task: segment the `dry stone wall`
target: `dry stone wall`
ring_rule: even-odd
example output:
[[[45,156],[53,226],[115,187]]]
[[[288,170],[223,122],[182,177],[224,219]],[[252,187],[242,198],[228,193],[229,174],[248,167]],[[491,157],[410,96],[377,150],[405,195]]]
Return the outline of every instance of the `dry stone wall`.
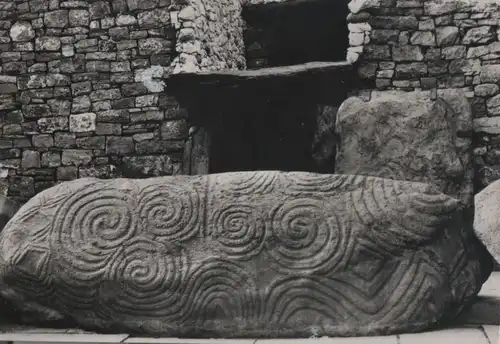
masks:
[[[245,69],[245,49],[243,39],[243,32],[244,22],[241,16],[242,5],[240,0],[190,0],[182,1],[182,5],[176,5],[177,12],[172,10],[171,14],[173,23],[178,30],[178,37],[176,48],[178,55],[173,64],[174,68],[174,73],[206,71],[210,70]]]
[[[350,45],[347,56],[349,61],[358,63],[358,73],[362,81],[362,88],[369,89],[431,90],[449,88],[459,88],[465,92],[471,104],[474,118],[474,137],[476,172],[478,187],[484,187],[500,176],[500,5],[492,0],[481,1],[461,0],[353,0],[349,5],[350,13],[348,20]]]
[[[185,114],[173,97],[168,95],[168,88],[162,78],[172,71],[171,64],[175,57],[176,30],[171,23],[170,0],[118,0],[102,1],[52,0],[0,1],[0,173],[4,183],[2,193],[22,201],[59,181],[91,176],[100,177],[162,175],[172,174],[179,170],[183,145],[188,131]]]

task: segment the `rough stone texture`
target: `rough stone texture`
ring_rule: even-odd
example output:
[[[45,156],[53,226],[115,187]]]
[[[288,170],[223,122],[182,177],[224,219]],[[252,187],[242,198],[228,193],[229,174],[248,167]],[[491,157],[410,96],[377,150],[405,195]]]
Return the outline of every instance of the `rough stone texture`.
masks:
[[[372,94],[371,100],[367,102],[357,97],[348,98],[341,106],[337,115],[336,133],[340,137],[335,166],[335,173],[369,175],[381,177],[431,183],[437,186],[444,193],[461,200],[466,204],[472,205],[473,189],[473,176],[471,146],[471,139],[459,138],[458,134],[471,132],[472,126],[471,109],[464,94],[457,90],[445,90],[437,100],[432,100],[429,92],[420,92],[384,91]]]
[[[35,37],[35,33],[31,25],[31,23],[27,22],[15,22],[10,29],[10,36],[12,40],[12,41],[16,42],[23,41],[28,41]]]
[[[499,205],[500,195],[500,180],[497,180],[484,189],[475,196],[475,206],[474,229],[477,236],[484,244],[497,263],[500,264],[500,225],[498,220],[500,216],[500,209]]]
[[[464,220],[461,203],[426,184],[351,175],[328,175],[294,172],[267,171],[153,178],[143,180],[117,179],[107,181],[87,178],[61,184],[35,196],[19,211],[0,235],[0,293],[9,300],[45,318],[58,319],[68,315],[84,327],[138,334],[173,336],[235,337],[367,335],[423,330],[432,325],[450,322],[471,301],[491,272],[492,260],[473,234],[472,224]]]
[[[176,51],[178,55],[172,64],[174,73],[206,71],[207,70],[240,69],[244,69],[246,65],[245,60],[245,48],[243,40],[243,32],[244,22],[241,16],[242,5],[240,0],[222,0],[218,1],[204,0],[190,0],[185,2],[179,11],[171,12],[171,20],[176,28],[178,28],[177,35]]]
[[[42,190],[64,180],[85,176],[108,178],[122,175],[126,171],[128,177],[137,177],[125,168],[129,165],[124,158],[136,157],[146,164],[143,169],[157,175],[168,175],[180,170],[183,145],[166,153],[157,151],[161,128],[170,126],[169,122],[183,118],[178,101],[165,88],[165,79],[171,72],[171,64],[176,56],[175,43],[176,30],[170,20],[171,1],[65,1],[61,0],[43,1],[36,0],[27,2],[2,2],[0,6],[0,183],[5,186],[0,193],[22,203]],[[122,137],[122,142],[127,142],[126,148],[106,151],[106,147],[115,145],[116,137]],[[170,164],[160,164],[149,158],[153,153],[159,161],[168,161]],[[163,131],[162,139],[169,140],[168,131]]]
[[[489,0],[372,1],[356,0],[348,8],[362,8],[361,12],[348,16],[350,34],[362,34],[364,39],[355,41],[362,44],[351,44],[348,55],[351,61],[358,61],[358,75],[363,81],[362,88],[372,90],[428,90],[453,88],[463,90],[471,104],[474,119],[484,118],[483,122],[475,127],[474,144],[475,151],[474,166],[476,173],[476,186],[478,191],[500,176],[500,165],[487,158],[488,152],[500,149],[499,133],[488,124],[497,122],[491,119],[500,116],[500,98],[493,99],[499,94],[495,89],[500,83],[500,38],[498,31],[500,6],[497,0]],[[390,53],[374,54],[391,45]],[[370,13],[362,17],[358,13]],[[400,70],[410,70],[401,74]]]

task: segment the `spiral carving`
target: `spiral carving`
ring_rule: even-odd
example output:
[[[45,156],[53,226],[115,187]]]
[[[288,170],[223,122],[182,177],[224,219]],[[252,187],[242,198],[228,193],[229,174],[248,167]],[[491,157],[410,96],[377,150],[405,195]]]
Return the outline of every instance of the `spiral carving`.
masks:
[[[289,192],[298,193],[322,193],[339,192],[357,176],[347,175],[334,175],[310,173],[302,173],[290,172],[288,173],[282,173],[281,178],[284,183],[284,190]]]
[[[103,299],[108,299],[102,311],[112,317],[122,314],[137,316],[143,316],[166,317],[174,315],[178,310],[180,297],[184,291],[182,284],[189,271],[189,262],[186,254],[182,248],[165,245],[157,241],[142,237],[137,237],[126,242],[122,249],[113,258],[104,277],[104,281],[111,281],[117,285],[102,285],[99,291]],[[108,291],[114,296],[110,299],[105,296]]]
[[[214,319],[212,312],[219,311],[217,319],[235,322],[243,326],[253,319],[259,319],[262,315],[263,305],[257,291],[254,279],[250,276],[245,267],[229,260],[207,259],[194,268],[187,281],[183,298],[182,322],[195,322],[198,328],[210,328],[209,322]]]
[[[281,270],[296,272],[296,270],[311,271],[334,268],[344,254],[343,244],[349,235],[341,225],[333,212],[326,215],[323,209],[323,202],[313,199],[296,199],[285,203],[277,208],[272,215],[272,226],[273,240],[266,240],[267,251]]]
[[[335,323],[339,322],[347,316],[352,317],[353,313],[350,309],[343,304],[346,300],[341,296],[331,292],[337,284],[329,285],[325,278],[318,276],[313,276],[301,277],[291,276],[285,278],[277,279],[270,285],[265,302],[266,311],[265,314],[268,322],[276,325],[281,324],[289,324],[298,320],[302,322],[302,327],[304,321],[311,321],[310,326],[314,324],[315,318],[326,318]]]
[[[455,222],[441,225],[441,221],[460,221],[453,214],[458,202],[423,184],[412,184],[372,177],[273,173],[275,178],[271,195],[259,187],[256,195],[241,193],[223,178],[214,176],[178,179],[173,177],[136,181],[126,180],[74,183],[52,200],[49,193],[37,198],[16,216],[0,237],[0,283],[4,290],[1,294],[16,301],[76,320],[82,326],[92,325],[102,329],[115,326],[126,332],[170,336],[204,335],[227,336],[235,333],[252,336],[264,333],[289,334],[296,329],[305,331],[317,324],[321,327],[335,329],[353,324],[369,328],[374,323],[385,327],[397,320],[412,321],[416,314],[443,314],[450,298],[436,301],[430,295],[433,290],[449,289],[449,280],[459,283],[464,276],[459,274],[469,256],[465,253],[455,260],[447,257],[441,259],[432,241],[434,236],[439,243],[453,240]],[[466,251],[466,232],[459,234],[464,243],[452,242],[457,252]],[[422,302],[439,308],[421,311]],[[444,225],[446,235],[439,234]]]
[[[200,197],[197,191],[186,184],[179,184],[169,183],[164,181],[146,187],[141,190],[138,197],[139,215],[144,223],[144,228],[150,233],[156,236],[161,240],[167,242],[180,241],[184,241],[190,238],[198,232],[200,223]]]
[[[213,227],[211,233],[211,237],[219,243],[221,249],[227,256],[237,259],[249,259],[260,252],[264,243],[266,232],[266,224],[264,220],[255,208],[249,205],[241,204],[236,204],[217,209],[214,213],[210,222]]]
[[[224,175],[224,184],[228,185],[231,191],[243,195],[263,194],[273,191],[279,178],[278,179],[280,172],[276,171],[257,171],[253,172],[239,172],[229,173]]]
[[[361,223],[375,235],[380,238],[380,243],[390,252],[394,249],[403,248],[410,243],[419,243],[430,239],[441,225],[440,222],[446,221],[447,217],[443,216],[456,210],[458,201],[440,193],[428,185],[420,183],[411,183],[377,178],[372,180],[371,186],[366,184],[365,188],[348,193],[346,210],[353,211],[356,217],[355,221]]]
[[[87,282],[91,281],[94,274],[99,276],[112,254],[118,250],[131,238],[137,233],[137,216],[134,209],[135,198],[131,192],[117,189],[110,185],[103,183],[97,183],[92,186],[76,191],[71,197],[67,199],[57,211],[54,218],[53,227],[54,232],[52,245],[61,250],[61,255],[65,264],[70,266],[65,271],[71,274],[71,278]]]

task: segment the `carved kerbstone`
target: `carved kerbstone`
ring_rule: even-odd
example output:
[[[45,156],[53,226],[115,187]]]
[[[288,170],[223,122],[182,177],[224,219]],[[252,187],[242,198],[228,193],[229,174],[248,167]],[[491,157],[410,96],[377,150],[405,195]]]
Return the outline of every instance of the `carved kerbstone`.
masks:
[[[491,264],[480,265],[479,258],[487,254],[472,233],[472,227],[463,221],[459,202],[424,184],[350,175],[328,175],[266,171],[193,176],[164,177],[141,180],[118,179],[114,180],[82,179],[61,184],[39,194],[22,207],[0,235],[0,293],[30,312],[38,311],[43,319],[74,318],[83,328],[165,336],[256,337],[291,336],[295,337],[368,335],[423,330],[434,324],[452,319],[479,290],[491,271]]]

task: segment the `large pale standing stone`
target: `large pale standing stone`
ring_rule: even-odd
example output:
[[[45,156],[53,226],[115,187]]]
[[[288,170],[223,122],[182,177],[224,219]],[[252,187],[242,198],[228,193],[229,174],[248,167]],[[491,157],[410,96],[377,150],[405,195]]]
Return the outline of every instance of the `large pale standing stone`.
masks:
[[[472,223],[464,221],[461,203],[426,184],[352,175],[333,175],[292,172],[261,171],[195,176],[164,177],[138,180],[125,179],[105,180],[86,178],[64,183],[39,193],[21,208],[0,235],[0,292],[5,298],[45,319],[72,318],[83,327],[104,331],[167,336],[248,337],[268,337],[353,336],[423,330],[434,324],[452,320],[479,290],[491,271],[491,258],[473,234]]]
[[[488,186],[479,193],[475,195],[475,207],[474,228],[477,236],[484,244],[495,260],[500,264],[500,183],[499,179]]]
[[[472,131],[472,115],[470,106],[464,93],[458,90],[444,90],[439,92],[436,100],[431,99],[430,92],[417,91],[413,92],[391,91],[373,92],[370,102],[356,97],[349,98],[341,106],[337,115],[336,131],[340,141],[335,167],[335,173],[369,175],[395,179],[430,183],[437,186],[444,193],[461,200],[466,204],[472,205],[473,197],[473,175],[471,145],[471,139],[464,136]]]

